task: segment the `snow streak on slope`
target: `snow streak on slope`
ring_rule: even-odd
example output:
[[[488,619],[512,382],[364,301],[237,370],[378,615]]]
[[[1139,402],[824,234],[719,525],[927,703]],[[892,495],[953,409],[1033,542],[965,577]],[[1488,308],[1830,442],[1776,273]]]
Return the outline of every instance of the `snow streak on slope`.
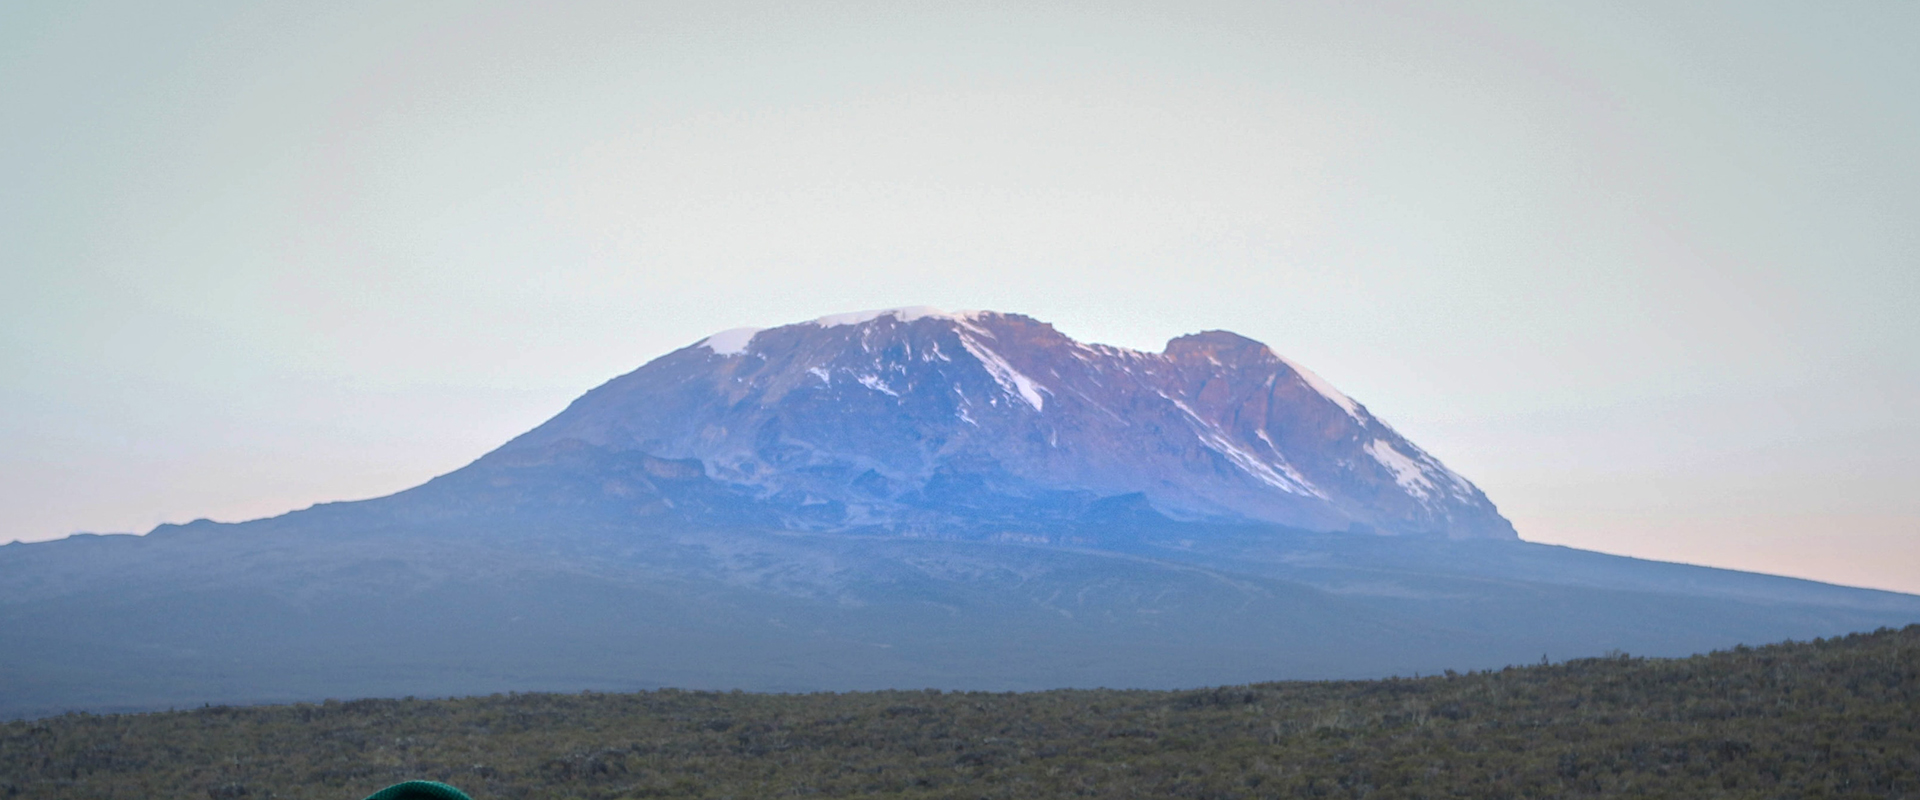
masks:
[[[1400,452],[1384,440],[1375,439],[1367,444],[1366,451],[1376,460],[1392,472],[1398,485],[1417,497],[1427,498],[1434,485],[1428,478],[1426,468],[1417,462]]]
[[[1319,394],[1338,406],[1356,421],[1363,421],[1357,403],[1312,371],[1276,353],[1275,357],[1299,375],[1302,380]]]
[[[1291,493],[1319,497],[1325,496],[1290,466],[1276,449],[1275,454],[1279,459],[1277,464],[1270,465],[1255,455],[1234,444],[1229,437],[1214,424],[1202,417],[1183,401],[1159,393],[1182,411],[1195,427],[1200,440],[1208,447],[1226,457],[1239,468],[1267,485]]]
[[[1017,370],[996,352],[963,332],[959,338],[966,350],[973,355],[1010,396],[1018,396],[1036,411],[1044,410],[1044,398],[1038,385],[1028,377]]]

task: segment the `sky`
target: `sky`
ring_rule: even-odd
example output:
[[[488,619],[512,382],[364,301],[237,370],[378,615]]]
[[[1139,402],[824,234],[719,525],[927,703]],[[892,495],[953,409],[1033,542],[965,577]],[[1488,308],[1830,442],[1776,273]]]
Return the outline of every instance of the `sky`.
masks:
[[[0,3],[0,514],[0,542],[269,515],[320,502],[385,495],[450,471],[544,420],[588,388],[715,331],[905,304],[1028,313],[1079,339],[1156,351],[1184,332],[1232,329],[1310,367],[1485,490],[1526,540],[1920,593],[1920,90],[1920,3],[1170,2],[1166,3],[114,2]]]

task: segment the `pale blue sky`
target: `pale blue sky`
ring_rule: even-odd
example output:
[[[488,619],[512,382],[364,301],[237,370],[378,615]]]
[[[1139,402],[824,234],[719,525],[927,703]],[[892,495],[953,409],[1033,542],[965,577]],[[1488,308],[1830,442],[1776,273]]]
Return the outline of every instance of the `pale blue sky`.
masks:
[[[1920,143],[1920,5],[1909,3],[1083,3],[933,4],[12,2],[0,17],[0,541],[265,515],[322,501],[383,495],[452,469],[543,419],[598,382],[714,331],[901,304],[1027,312],[1078,338],[1157,350],[1171,335],[1225,327],[1307,364],[1484,488],[1529,540],[1920,592]]]

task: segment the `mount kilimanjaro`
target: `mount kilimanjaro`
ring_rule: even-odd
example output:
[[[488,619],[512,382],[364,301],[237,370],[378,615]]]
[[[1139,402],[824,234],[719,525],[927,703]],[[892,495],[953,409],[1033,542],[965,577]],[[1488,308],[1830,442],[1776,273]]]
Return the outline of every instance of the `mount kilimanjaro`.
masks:
[[[795,691],[898,687],[1018,689],[1076,686],[1175,687],[1293,678],[1361,677],[1486,667],[1618,650],[1670,656],[1737,644],[1822,636],[1920,621],[1920,597],[1523,543],[1482,491],[1310,371],[1252,340],[1219,330],[1175,338],[1159,354],[1078,342],[1027,316],[914,308],[835,316],[784,327],[725,331],[663,356],[582,396],[556,417],[456,471],[383,499],[327,504],[252,523],[164,525],[145,536],[90,536],[0,547],[0,716],[347,697],[671,686]]]
[[[744,491],[788,528],[814,530],[869,528],[937,536],[988,526],[1029,526],[1040,520],[1062,520],[1106,499],[1134,497],[1173,519],[1265,522],[1309,530],[1356,530],[1466,538],[1518,538],[1482,493],[1314,374],[1247,338],[1219,330],[1175,338],[1162,354],[1082,344],[1031,318],[987,312],[947,314],[927,308],[835,316],[774,329],[726,331],[663,357],[586,394],[563,413],[488,457],[507,459],[573,445],[699,461],[711,478]]]

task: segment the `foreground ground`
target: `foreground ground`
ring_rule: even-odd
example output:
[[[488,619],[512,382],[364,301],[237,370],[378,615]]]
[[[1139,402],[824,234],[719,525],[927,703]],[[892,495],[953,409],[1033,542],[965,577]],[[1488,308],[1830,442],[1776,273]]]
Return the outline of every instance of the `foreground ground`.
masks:
[[[419,776],[451,782],[482,800],[498,798],[795,797],[1004,798],[1521,797],[1920,797],[1920,624],[1901,630],[1663,660],[1614,657],[1480,673],[1378,681],[1285,683],[1175,692],[1089,690],[1010,694],[911,692],[791,695],[665,691],[632,694],[514,695],[445,700],[375,700],[108,716],[74,715],[0,725],[0,798],[344,798],[354,800],[388,783]]]

